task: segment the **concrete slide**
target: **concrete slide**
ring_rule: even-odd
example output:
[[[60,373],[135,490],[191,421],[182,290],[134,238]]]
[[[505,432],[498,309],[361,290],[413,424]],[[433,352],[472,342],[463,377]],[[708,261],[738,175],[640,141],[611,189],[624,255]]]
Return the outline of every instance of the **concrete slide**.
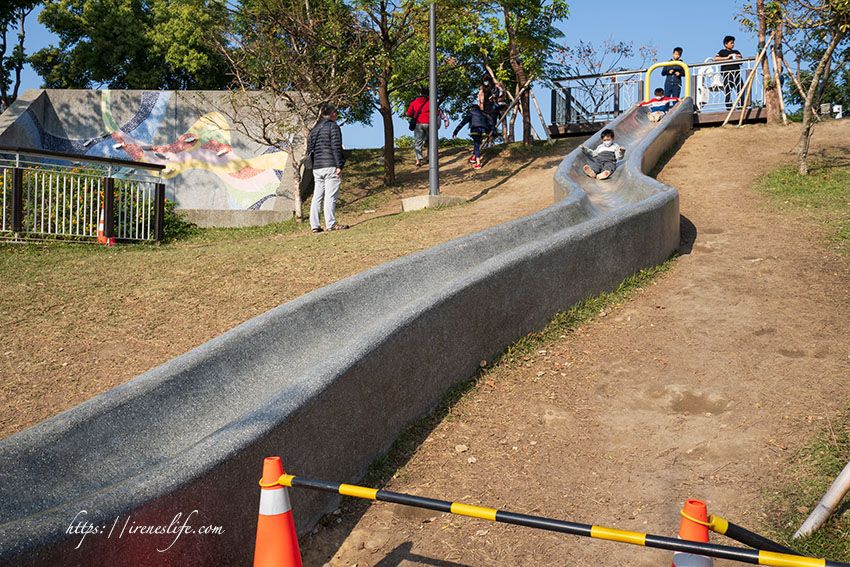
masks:
[[[628,153],[613,177],[603,182],[586,177],[581,170],[587,159],[578,149],[566,157],[555,174],[555,204],[534,214],[392,261],[286,303],[108,392],[0,442],[0,565],[249,565],[252,559],[263,457],[280,454],[287,473],[339,482],[356,482],[375,458],[385,452],[406,424],[431,410],[449,387],[473,375],[482,360],[490,360],[516,339],[544,326],[553,315],[587,297],[613,289],[628,275],[666,260],[679,244],[678,191],[644,175],[691,130],[693,102],[686,98],[658,124],[648,122],[644,108],[633,108],[609,125]],[[335,505],[336,497],[310,491],[290,491],[296,524],[302,534]],[[599,143],[598,133],[584,145]]]

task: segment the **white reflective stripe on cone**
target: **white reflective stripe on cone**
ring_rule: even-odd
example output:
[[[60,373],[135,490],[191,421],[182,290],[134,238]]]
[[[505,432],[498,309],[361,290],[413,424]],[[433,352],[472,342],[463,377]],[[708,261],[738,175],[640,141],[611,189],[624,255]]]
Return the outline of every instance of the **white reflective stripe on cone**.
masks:
[[[713,561],[710,557],[682,552],[675,552],[674,554],[672,563],[673,567],[712,567]]]
[[[287,489],[285,488],[270,490],[262,490],[260,502],[259,514],[269,516],[283,514],[291,511],[291,507]]]

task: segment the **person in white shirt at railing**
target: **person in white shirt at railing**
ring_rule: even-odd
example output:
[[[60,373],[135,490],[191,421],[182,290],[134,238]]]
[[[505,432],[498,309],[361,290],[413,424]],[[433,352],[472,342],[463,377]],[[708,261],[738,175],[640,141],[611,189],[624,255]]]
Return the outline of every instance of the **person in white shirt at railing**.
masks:
[[[732,107],[732,94],[733,88],[738,94],[742,89],[742,80],[740,70],[740,63],[734,64],[725,64],[720,66],[720,70],[723,77],[726,107],[730,111]],[[724,48],[720,50],[714,58],[714,61],[723,61],[741,59],[741,53],[734,49],[735,41],[735,37],[730,35],[726,35],[723,40]]]

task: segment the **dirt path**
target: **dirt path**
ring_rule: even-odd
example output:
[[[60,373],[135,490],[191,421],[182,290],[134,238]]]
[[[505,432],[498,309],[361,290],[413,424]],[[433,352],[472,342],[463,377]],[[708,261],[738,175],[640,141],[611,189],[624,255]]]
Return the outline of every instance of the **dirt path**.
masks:
[[[751,126],[695,132],[664,168],[658,178],[681,189],[681,213],[695,229],[683,232],[685,252],[671,271],[643,290],[639,297],[600,316],[593,323],[543,348],[513,369],[497,369],[457,404],[384,488],[518,512],[675,537],[680,508],[686,497],[707,500],[709,511],[751,528],[758,524],[765,495],[780,483],[788,458],[846,404],[850,378],[850,340],[846,337],[850,310],[850,262],[829,249],[817,227],[773,213],[762,196],[749,189],[757,174],[790,157],[798,129]],[[496,565],[665,565],[672,559],[669,552],[549,533],[379,503],[364,509],[349,502],[303,542],[304,565],[482,567]],[[819,126],[813,146],[829,140],[850,151],[847,121]]]

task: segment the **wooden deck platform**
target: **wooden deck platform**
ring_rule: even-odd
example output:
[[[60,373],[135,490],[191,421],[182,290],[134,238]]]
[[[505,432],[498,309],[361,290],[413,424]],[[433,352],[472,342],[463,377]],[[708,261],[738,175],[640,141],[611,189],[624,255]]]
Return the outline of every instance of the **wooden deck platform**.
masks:
[[[587,136],[603,128],[608,122],[601,122],[553,125],[548,126],[550,134],[553,138],[577,136]],[[694,127],[701,127],[720,126],[726,118],[728,111],[716,111],[714,112],[694,113]],[[766,110],[762,108],[752,108],[744,111],[744,123],[751,123],[766,122]],[[732,113],[729,123],[736,124],[740,118],[742,111],[738,110]]]

